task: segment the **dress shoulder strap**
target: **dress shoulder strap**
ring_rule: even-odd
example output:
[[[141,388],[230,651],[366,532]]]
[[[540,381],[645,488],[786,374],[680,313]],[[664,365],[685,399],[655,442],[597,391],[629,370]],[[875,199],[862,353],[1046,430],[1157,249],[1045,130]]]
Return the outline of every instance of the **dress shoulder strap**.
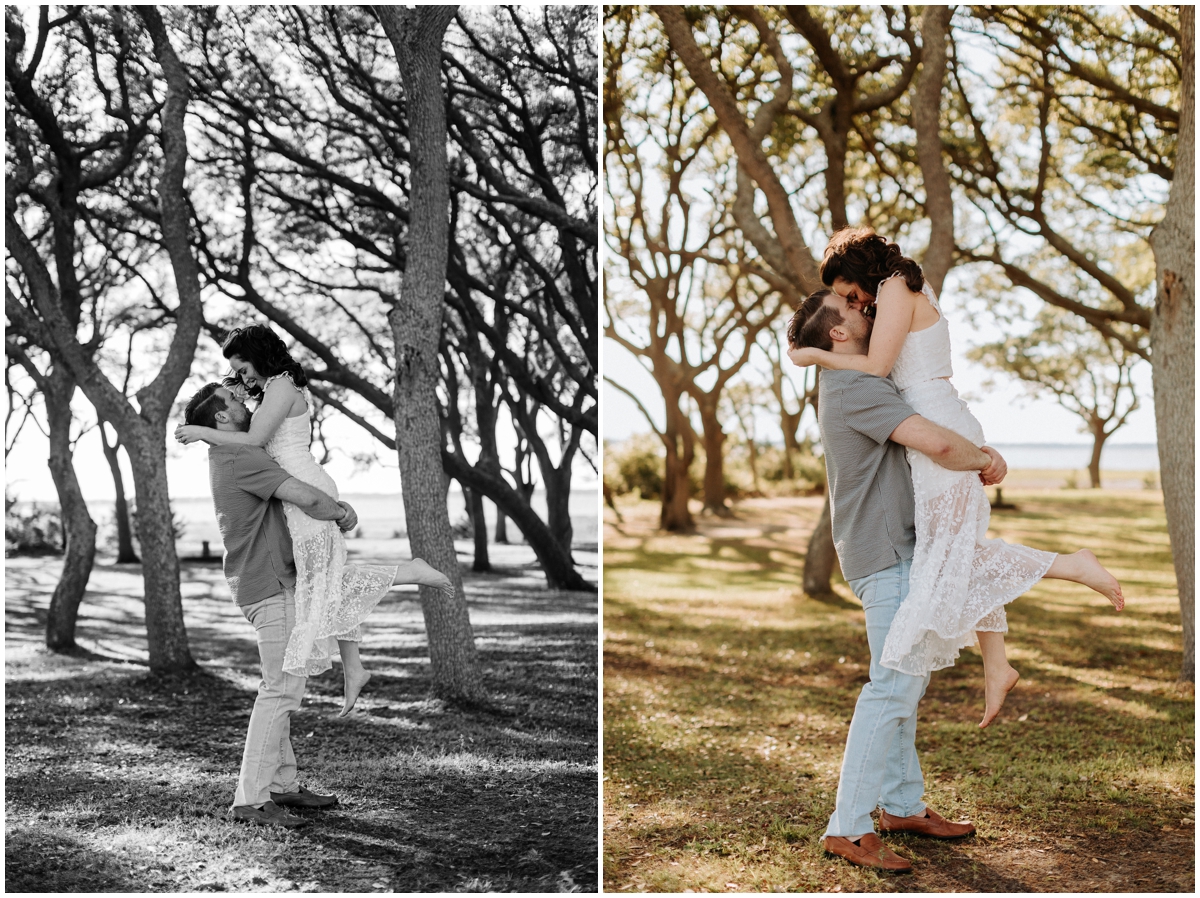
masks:
[[[263,388],[264,394],[267,387],[273,382],[277,380],[284,379],[292,385],[297,391],[301,393],[307,405],[309,400],[309,394],[307,388],[297,385],[290,372],[282,372],[279,374],[268,377],[264,384]]]
[[[937,312],[942,316],[942,311],[937,296],[927,280],[923,286],[922,291],[930,303]]]

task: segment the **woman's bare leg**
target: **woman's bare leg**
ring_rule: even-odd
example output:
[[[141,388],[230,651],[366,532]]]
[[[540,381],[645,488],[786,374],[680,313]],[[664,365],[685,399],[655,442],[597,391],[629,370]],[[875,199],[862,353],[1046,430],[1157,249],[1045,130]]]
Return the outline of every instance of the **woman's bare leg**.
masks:
[[[372,676],[363,668],[359,655],[358,642],[338,639],[338,643],[343,666],[345,695],[343,708],[338,717],[345,717],[353,707],[361,690]]]
[[[1116,578],[1103,567],[1093,553],[1086,548],[1069,555],[1058,555],[1045,575],[1045,578],[1062,579],[1082,584],[1104,595],[1118,611],[1123,609],[1124,599],[1120,585]]]
[[[1016,684],[1019,678],[1019,673],[1008,664],[1005,651],[1004,638],[1003,633],[976,631],[983,660],[985,676],[985,713],[979,728],[986,728],[1000,711],[1008,693]]]

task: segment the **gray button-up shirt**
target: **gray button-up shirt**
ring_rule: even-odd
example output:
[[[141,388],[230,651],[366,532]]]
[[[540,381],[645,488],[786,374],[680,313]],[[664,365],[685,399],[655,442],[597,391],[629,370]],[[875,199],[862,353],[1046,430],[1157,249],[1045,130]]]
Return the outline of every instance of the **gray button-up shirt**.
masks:
[[[889,440],[890,435],[901,422],[917,413],[902,399],[893,381],[855,371],[830,369],[821,371],[818,415],[830,494],[833,537],[844,577],[849,580],[867,576],[912,558],[915,546],[913,485],[904,447]]]
[[[225,550],[224,571],[234,602],[239,605],[251,604],[294,586],[296,576],[292,544],[281,502],[273,497],[275,490],[290,477],[261,447],[226,445],[209,447],[210,483],[217,520]]]

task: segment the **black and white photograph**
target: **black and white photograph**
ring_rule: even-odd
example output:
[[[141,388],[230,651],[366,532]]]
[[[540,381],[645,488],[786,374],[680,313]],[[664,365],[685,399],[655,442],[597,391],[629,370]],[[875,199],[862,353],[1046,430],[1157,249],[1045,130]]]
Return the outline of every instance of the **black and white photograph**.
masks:
[[[594,892],[598,890],[598,617],[600,474],[598,379],[598,6],[6,5],[5,876],[6,892]]]

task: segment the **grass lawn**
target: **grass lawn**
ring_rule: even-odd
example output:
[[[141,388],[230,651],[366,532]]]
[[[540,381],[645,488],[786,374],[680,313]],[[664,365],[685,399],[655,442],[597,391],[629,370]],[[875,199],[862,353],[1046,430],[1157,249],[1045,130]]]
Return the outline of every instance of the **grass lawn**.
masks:
[[[596,596],[547,590],[527,548],[495,548],[492,562],[506,567],[494,574],[464,574],[489,703],[461,709],[430,697],[428,652],[416,591],[395,591],[368,621],[361,657],[374,676],[349,718],[335,718],[341,706],[341,668],[309,680],[305,703],[293,718],[292,735],[305,786],[340,796],[338,809],[304,813],[315,822],[295,832],[235,824],[228,816],[259,673],[253,630],[231,603],[218,567],[184,564],[184,605],[192,651],[203,669],[191,678],[152,677],[144,664],[140,567],[98,562],[81,613],[79,640],[90,652],[77,658],[50,654],[41,645],[45,613],[60,561],[10,558],[6,563],[5,887],[8,892],[279,891],[595,891],[597,885]],[[381,541],[384,557],[408,557],[399,543]],[[596,554],[576,553],[586,572],[595,573]]]
[[[960,843],[888,836],[891,846],[915,863],[912,876],[887,876],[824,857],[819,840],[832,810],[847,728],[870,662],[861,607],[839,579],[840,599],[818,603],[799,592],[804,548],[820,510],[821,498],[744,500],[730,519],[701,518],[697,535],[675,536],[656,531],[658,507],[650,502],[621,505],[622,524],[606,509],[604,560],[604,887],[610,891],[1194,891],[1194,692],[1177,683],[1181,646],[1178,602],[1160,493],[1154,490],[1004,490],[1015,509],[993,513],[992,534],[1055,552],[1090,546],[1122,582],[1128,604],[1118,615],[1103,597],[1075,584],[1046,580],[1009,608],[1009,658],[1023,676],[995,723],[981,731],[983,677],[978,650],[965,650],[955,667],[935,673],[920,709],[918,736],[929,804],[951,820],[971,819],[979,834]]]

